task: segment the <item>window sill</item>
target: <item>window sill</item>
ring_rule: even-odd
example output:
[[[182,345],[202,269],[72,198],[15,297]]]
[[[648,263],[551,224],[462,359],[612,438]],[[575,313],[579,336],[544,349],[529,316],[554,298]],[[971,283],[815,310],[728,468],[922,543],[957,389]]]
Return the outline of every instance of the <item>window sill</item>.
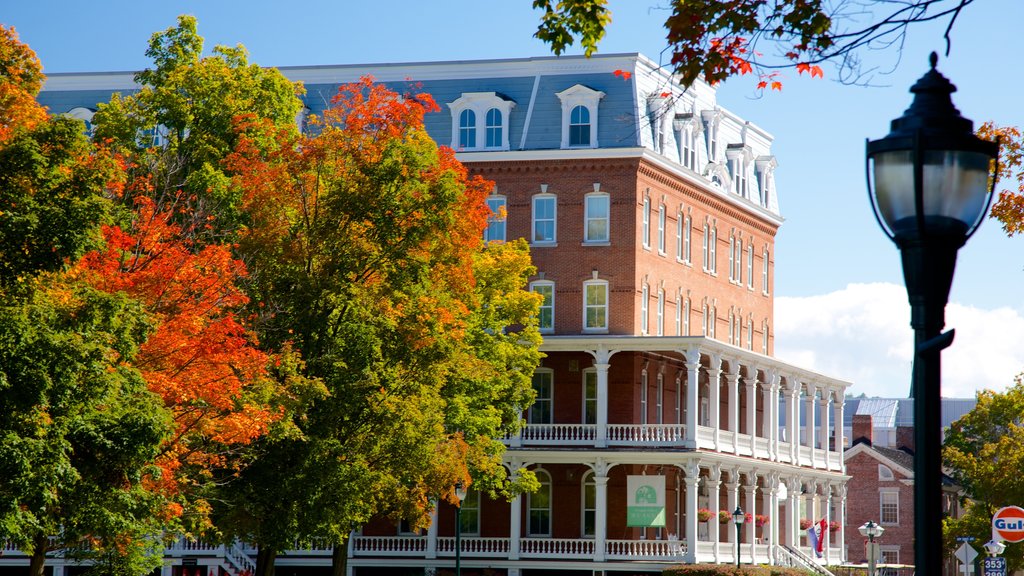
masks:
[[[658,249],[658,255],[662,257],[666,257],[667,255],[667,253],[663,250]]]
[[[611,245],[610,241],[586,241],[586,240],[581,243],[581,246],[596,246],[598,247],[609,246]]]
[[[552,248],[557,247],[557,242],[532,242],[528,245],[532,248]]]
[[[605,328],[583,328],[581,333],[588,334],[607,334],[609,329]]]

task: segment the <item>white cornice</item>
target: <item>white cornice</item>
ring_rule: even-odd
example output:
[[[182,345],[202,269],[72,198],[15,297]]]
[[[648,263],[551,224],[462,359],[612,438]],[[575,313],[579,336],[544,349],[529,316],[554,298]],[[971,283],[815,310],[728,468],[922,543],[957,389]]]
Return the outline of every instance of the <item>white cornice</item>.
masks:
[[[92,73],[57,73],[48,75],[41,90],[48,91],[99,90],[119,91],[128,90],[136,90],[140,87],[134,80],[135,72],[96,72]]]
[[[914,475],[913,470],[908,469],[877,451],[870,445],[866,443],[860,443],[844,451],[844,462],[855,456],[863,453],[883,464],[898,472],[907,479],[912,479]]]
[[[558,336],[544,336],[539,350],[546,352],[569,352],[601,349],[620,352],[643,351],[674,351],[682,353],[689,349],[696,348],[702,353],[711,354],[718,354],[726,358],[736,359],[740,364],[754,366],[763,370],[775,370],[782,376],[844,392],[852,383],[786,363],[776,358],[741,348],[713,339],[702,336],[660,336],[604,335],[560,335]]]

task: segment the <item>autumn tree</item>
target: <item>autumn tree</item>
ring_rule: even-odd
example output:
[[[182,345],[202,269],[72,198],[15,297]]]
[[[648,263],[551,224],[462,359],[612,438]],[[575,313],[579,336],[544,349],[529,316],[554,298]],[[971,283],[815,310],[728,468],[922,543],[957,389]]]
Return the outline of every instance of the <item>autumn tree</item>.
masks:
[[[835,66],[838,80],[855,83],[863,78],[862,52],[874,49],[899,50],[908,27],[916,23],[938,21],[947,23],[946,39],[961,10],[975,0],[910,0],[903,2],[890,2],[886,0],[865,0],[861,2],[832,2],[818,0],[670,0],[665,25],[670,59],[668,65],[679,75],[683,85],[688,86],[699,78],[714,83],[735,75],[754,72],[762,81],[781,69],[794,69],[799,73],[821,74],[820,65],[828,62]],[[536,36],[550,45],[556,55],[578,40],[588,56],[595,51],[612,19],[607,0],[533,0],[533,7],[543,12]]]
[[[992,208],[990,216],[1001,222],[1004,232],[1009,236],[1013,236],[1024,231],[1024,139],[1019,128],[1012,126],[999,126],[991,122],[986,122],[976,131],[979,137],[993,141],[998,140],[1000,145],[997,172],[998,180],[1004,183],[1009,182],[1013,183],[1014,188],[1001,190]]]
[[[59,547],[67,556],[94,560],[109,574],[134,574],[151,569],[162,560],[152,545],[159,546],[163,518],[175,510],[151,485],[159,473],[151,465],[169,432],[169,419],[158,399],[149,392],[140,372],[131,365],[152,327],[152,319],[139,303],[123,294],[107,293],[77,279],[68,269],[88,251],[101,245],[101,226],[114,210],[105,193],[121,176],[117,161],[91,146],[79,121],[49,117],[33,100],[43,79],[35,55],[8,30],[0,27],[0,345],[0,540],[11,542],[30,555],[30,575],[43,575],[47,552]]]
[[[97,289],[127,294],[143,303],[156,322],[152,333],[140,349],[134,364],[173,415],[173,432],[157,460],[163,471],[160,488],[184,507],[183,527],[195,534],[208,528],[206,490],[220,479],[212,471],[228,475],[240,464],[239,455],[254,439],[290,426],[285,412],[301,403],[303,380],[288,371],[294,364],[290,348],[264,348],[248,322],[247,265],[233,254],[232,241],[241,225],[239,208],[241,193],[221,164],[239,137],[233,125],[241,117],[255,118],[294,134],[301,89],[278,73],[248,63],[244,47],[215,47],[211,56],[202,56],[203,44],[193,17],[181,16],[176,26],[153,35],[146,53],[155,66],[136,75],[141,90],[125,96],[115,94],[94,116],[95,138],[104,149],[123,159],[127,182],[111,194],[121,207],[121,219],[104,229],[105,247],[86,256],[74,272]]]
[[[258,121],[244,127],[237,151],[226,164],[243,193],[243,212],[250,225],[239,234],[239,250],[251,264],[253,296],[260,304],[260,335],[265,344],[291,343],[302,355],[302,373],[324,385],[326,392],[295,423],[301,434],[257,442],[256,457],[225,490],[217,519],[225,533],[258,544],[257,575],[269,576],[278,552],[319,537],[334,545],[334,573],[344,575],[348,534],[371,519],[381,515],[424,526],[437,499],[452,499],[456,480],[496,494],[517,490],[532,480],[524,470],[513,478],[501,465],[502,437],[519,429],[521,410],[532,401],[530,376],[539,359],[535,297],[522,289],[532,269],[524,242],[482,246],[489,182],[470,177],[449,148],[438,148],[423,127],[424,114],[438,109],[427,93],[399,94],[366,79],[342,88],[332,106],[305,136]]]
[[[947,549],[952,549],[954,536],[974,536],[977,541],[988,541],[991,537],[991,518],[999,508],[1024,502],[1024,480],[1018,472],[1024,468],[1024,429],[1021,425],[1021,416],[1024,412],[1024,377],[1018,375],[1013,386],[1001,393],[985,390],[978,392],[976,407],[951,425],[946,435],[943,454],[945,467],[954,480],[965,489],[968,497],[965,516],[961,518],[946,518],[944,529]],[[1005,552],[1010,572],[1024,567],[1024,550],[1017,546],[1009,546]]]

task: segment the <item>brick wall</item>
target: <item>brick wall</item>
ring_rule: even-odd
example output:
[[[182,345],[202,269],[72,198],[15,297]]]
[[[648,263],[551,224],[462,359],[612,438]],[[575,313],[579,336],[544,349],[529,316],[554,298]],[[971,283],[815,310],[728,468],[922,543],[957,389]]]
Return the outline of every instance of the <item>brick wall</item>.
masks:
[[[851,477],[847,484],[847,507],[846,540],[849,563],[866,563],[865,546],[865,539],[856,529],[869,520],[880,523],[885,530],[878,542],[884,547],[899,546],[899,563],[914,564],[913,539],[913,484],[906,482],[907,478],[894,469],[894,481],[880,481],[878,468],[880,461],[867,453],[861,453],[846,459],[846,473]],[[880,522],[880,490],[895,490],[899,495],[899,524],[886,524]]]

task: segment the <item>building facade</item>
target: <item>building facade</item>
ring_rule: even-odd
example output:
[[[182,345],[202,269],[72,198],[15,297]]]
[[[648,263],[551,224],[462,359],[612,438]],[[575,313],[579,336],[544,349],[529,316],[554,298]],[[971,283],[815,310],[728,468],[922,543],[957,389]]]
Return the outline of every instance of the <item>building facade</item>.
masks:
[[[619,55],[386,65],[281,68],[286,77],[305,82],[307,111],[319,114],[339,86],[368,74],[402,92],[413,81],[443,107],[426,117],[427,130],[439,144],[451,146],[471,172],[496,182],[488,204],[495,213],[485,234],[488,241],[527,238],[537,270],[528,287],[544,297],[539,317],[546,356],[533,377],[538,401],[524,413],[525,428],[507,441],[506,463],[510,472],[526,467],[540,479],[540,491],[497,502],[470,491],[460,513],[461,568],[465,574],[532,574],[659,573],[666,565],[692,562],[800,564],[812,556],[801,524],[824,519],[841,527],[827,533],[820,563],[839,564],[845,559],[846,479],[842,450],[846,382],[794,366],[772,356],[774,237],[782,221],[774,185],[775,161],[768,132],[718,106],[713,86],[679,87],[674,77],[640,54]],[[350,569],[355,575],[451,571],[455,556],[455,509],[442,503],[428,532],[420,534],[382,523],[367,526],[349,543]],[[132,74],[52,74],[39,99],[53,111],[90,119],[92,110],[114,91],[133,91]],[[255,555],[243,543],[227,548],[185,542],[170,552],[165,574],[241,572]],[[330,550],[293,551],[278,559],[278,573],[310,574],[330,563]],[[636,482],[654,487],[655,520],[638,518]],[[736,530],[730,514],[739,507],[752,519]]]

